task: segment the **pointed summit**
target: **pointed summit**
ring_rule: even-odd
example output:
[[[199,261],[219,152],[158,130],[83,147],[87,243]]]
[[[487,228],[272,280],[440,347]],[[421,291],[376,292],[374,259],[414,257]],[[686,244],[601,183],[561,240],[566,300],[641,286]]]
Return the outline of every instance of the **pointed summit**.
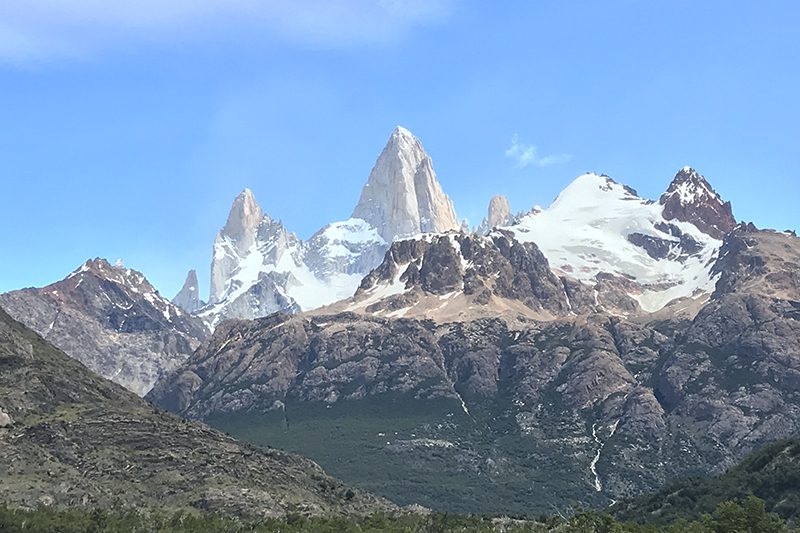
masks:
[[[248,251],[256,242],[259,226],[264,216],[262,210],[251,191],[246,188],[236,197],[231,207],[226,223],[217,236],[215,240],[211,269],[210,296],[210,303],[215,303],[223,294],[226,282],[229,278],[230,274],[238,265],[237,257],[246,255]]]
[[[500,195],[496,195],[490,200],[487,217],[487,222],[490,228],[504,225],[510,221],[511,215],[510,205],[507,197]]]
[[[688,166],[681,169],[675,176],[667,190],[661,197],[659,201],[663,208],[663,217],[668,220],[677,220],[692,223],[700,230],[716,239],[720,239],[737,225],[732,211],[730,202],[724,202],[719,195],[711,186],[705,178],[694,169]]]
[[[502,195],[497,195],[492,197],[489,203],[487,215],[477,229],[477,233],[484,235],[489,233],[493,228],[508,225],[514,222],[514,217],[511,212],[508,198]]]
[[[263,213],[252,192],[250,189],[245,188],[236,198],[233,203],[225,226],[221,229],[221,234],[229,238],[236,243],[238,251],[246,250],[254,242],[257,228],[262,219]]]
[[[459,224],[451,202],[438,183],[431,161],[419,140],[406,129],[399,126],[394,130],[371,172],[352,217],[364,220],[377,229],[381,237],[388,242],[402,236],[408,236],[424,232],[441,232],[459,229]]]
[[[202,303],[199,297],[198,281],[196,271],[192,269],[189,272],[182,288],[173,299],[172,303],[189,313],[193,313],[202,307]]]

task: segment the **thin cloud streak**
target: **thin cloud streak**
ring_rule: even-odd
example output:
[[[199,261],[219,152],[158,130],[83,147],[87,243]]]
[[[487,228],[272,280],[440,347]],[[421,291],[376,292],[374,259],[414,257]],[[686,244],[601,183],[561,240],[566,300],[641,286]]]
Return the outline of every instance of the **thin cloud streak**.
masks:
[[[524,168],[532,165],[540,167],[545,167],[568,162],[573,157],[569,154],[555,154],[544,156],[539,156],[537,147],[534,145],[523,143],[517,134],[513,134],[511,141],[511,145],[505,152],[505,156],[516,161],[517,168]]]
[[[132,45],[157,39],[163,42],[183,42],[186,38],[200,40],[221,36],[235,39],[238,35],[274,37],[299,45],[317,47],[339,47],[390,43],[400,39],[415,28],[442,22],[448,18],[460,0],[138,0],[134,2],[118,2],[107,0],[4,0],[0,5],[0,61],[18,63],[90,56],[116,46]]]

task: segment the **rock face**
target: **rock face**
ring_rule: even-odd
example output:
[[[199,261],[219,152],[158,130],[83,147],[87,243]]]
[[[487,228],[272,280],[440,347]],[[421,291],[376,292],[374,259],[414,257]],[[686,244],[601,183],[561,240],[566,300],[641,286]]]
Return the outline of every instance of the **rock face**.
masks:
[[[220,231],[215,239],[211,270],[211,285],[209,303],[213,305],[220,302],[230,291],[239,288],[231,283],[236,273],[242,269],[242,263],[258,248],[266,248],[268,252],[267,260],[275,262],[293,245],[297,244],[297,239],[293,234],[289,234],[280,222],[274,221],[267,215],[263,214],[250,189],[245,189],[233,202],[226,224]]]
[[[705,179],[695,170],[689,167],[684,167],[676,175],[665,194],[661,196],[659,202],[663,207],[663,214],[665,219],[689,222],[716,239],[720,239],[736,225],[730,202],[724,202]]]
[[[328,416],[349,417],[363,405],[382,405],[378,419],[390,431],[364,445],[357,426],[337,425],[336,462],[372,460],[369,476],[348,470],[350,481],[368,484],[402,504],[414,501],[447,509],[495,512],[544,511],[551,505],[599,505],[650,490],[675,477],[721,471],[761,444],[800,432],[800,300],[797,279],[800,240],[788,234],[741,227],[730,234],[712,268],[719,280],[716,291],[693,319],[646,317],[627,318],[603,312],[564,314],[554,320],[483,318],[447,323],[356,314],[275,316],[252,322],[226,323],[179,371],[159,383],[148,397],[158,404],[191,417],[209,420],[229,430],[250,426],[267,414],[278,412],[284,426],[268,434],[282,445],[323,459],[331,457],[307,444],[325,437],[317,432]],[[480,241],[448,234],[435,239],[396,242],[382,267],[365,280],[362,291],[390,277],[437,297],[468,284],[464,269],[448,267],[478,257],[467,254],[453,259],[460,249],[480,246]],[[514,268],[547,296],[528,294],[517,279],[509,288],[563,312],[567,301],[560,298],[558,278],[530,250],[517,243],[521,260]],[[414,481],[434,468],[440,491],[419,495]],[[490,251],[486,271],[501,271],[516,254]],[[241,416],[240,426],[228,426],[226,420]],[[409,425],[406,412],[414,412],[417,422]],[[392,469],[402,462],[404,475]],[[420,266],[408,269],[421,256]],[[381,484],[374,479],[387,472]]]
[[[195,270],[190,270],[185,281],[183,286],[176,296],[173,298],[172,303],[189,313],[193,313],[200,309],[205,304],[200,299],[197,275]]]
[[[0,305],[12,315],[97,373],[112,380],[141,395],[146,393],[157,379],[182,363],[208,334],[205,324],[162,297],[141,273],[119,266],[113,266],[104,259],[94,259],[88,261],[65,279],[45,287],[24,289],[0,295]]]
[[[108,508],[112,506],[206,510],[235,515],[276,516],[292,512],[356,514],[390,509],[389,503],[348,487],[326,475],[319,466],[306,459],[276,450],[256,448],[236,441],[204,425],[192,423],[154,409],[144,401],[115,384],[97,376],[0,310],[0,399],[16,423],[0,430],[0,499],[9,506],[82,506]]]
[[[228,220],[215,241],[209,305],[198,312],[214,325],[224,318],[251,318],[264,316],[277,311],[294,312],[311,310],[352,296],[363,277],[380,263],[390,243],[398,236],[455,229],[459,227],[452,205],[436,179],[431,161],[418,139],[402,128],[397,128],[392,134],[370,175],[351,219],[327,224],[306,241],[302,241],[264,213],[249,190],[243,191],[234,201]]]
[[[457,230],[459,226],[451,201],[444,193],[436,178],[431,161],[419,140],[404,128],[396,127],[372,170],[352,217],[364,220],[377,230],[385,241],[390,242],[399,237],[406,237],[421,233]]]
[[[476,233],[483,235],[487,234],[495,228],[512,224],[516,222],[516,218],[511,212],[509,201],[504,195],[498,195],[491,198],[488,208],[487,216],[476,230]]]
[[[365,277],[353,298],[323,309],[327,313],[335,311],[349,311],[374,316],[427,318],[439,321],[472,319],[491,316],[524,317],[544,319],[609,310],[621,312],[637,309],[636,301],[623,295],[614,298],[601,281],[593,285],[576,282],[564,276],[556,276],[535,243],[517,241],[510,232],[497,231],[488,237],[458,233],[431,235],[393,243],[381,264]]]

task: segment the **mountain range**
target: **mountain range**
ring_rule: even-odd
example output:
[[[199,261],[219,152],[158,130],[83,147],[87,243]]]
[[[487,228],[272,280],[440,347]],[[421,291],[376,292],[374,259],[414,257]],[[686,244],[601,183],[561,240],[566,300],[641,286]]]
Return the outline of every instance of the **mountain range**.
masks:
[[[500,195],[491,199],[486,220],[473,231],[466,231],[457,219],[453,206],[437,181],[431,160],[417,138],[400,126],[394,130],[370,174],[350,220],[329,223],[304,242],[264,212],[248,189],[242,192],[233,202],[227,222],[215,239],[212,258],[209,304],[198,311],[195,299],[186,308],[215,325],[225,318],[255,318],[279,311],[295,313],[317,309],[356,296],[364,296],[369,289],[389,297],[399,290],[398,280],[384,278],[382,287],[363,287],[363,281],[382,261],[394,242],[429,239],[449,232],[454,240],[459,233],[493,237],[503,235],[514,243],[535,243],[563,285],[597,292],[601,308],[604,294],[609,293],[606,305],[624,312],[656,312],[675,300],[710,294],[714,286],[709,272],[724,235],[736,225],[729,202],[724,202],[703,177],[688,166],[679,171],[657,203],[640,197],[631,188],[617,183],[607,176],[585,173],[568,186],[546,210],[539,207],[512,216],[509,201]],[[406,268],[419,269],[420,257],[406,257],[398,275],[404,276]],[[196,289],[196,281],[183,290]]]
[[[551,512],[553,508],[605,505],[658,488],[673,478],[722,471],[762,444],[798,433],[800,424],[800,243],[794,233],[760,229],[735,219],[731,205],[692,167],[680,169],[657,200],[642,198],[631,188],[595,172],[579,176],[549,205],[513,214],[508,198],[492,197],[485,220],[473,230],[460,223],[419,139],[398,126],[377,159],[350,219],[325,225],[304,241],[264,212],[249,189],[239,194],[214,242],[207,303],[200,297],[196,271],[170,303],[137,272],[96,258],[53,285],[0,294],[0,307],[94,371],[127,387],[161,408],[207,423],[241,439],[305,454],[338,478],[401,504],[419,503],[438,510],[496,513]]]

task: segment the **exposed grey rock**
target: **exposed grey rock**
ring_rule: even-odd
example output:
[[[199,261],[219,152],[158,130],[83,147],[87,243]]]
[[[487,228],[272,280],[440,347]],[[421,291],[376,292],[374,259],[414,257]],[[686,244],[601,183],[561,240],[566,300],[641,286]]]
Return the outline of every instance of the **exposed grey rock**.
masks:
[[[436,320],[471,319],[483,316],[511,316],[520,315],[537,318],[587,314],[602,310],[631,315],[641,311],[637,302],[628,295],[637,289],[631,281],[609,275],[598,275],[593,284],[554,274],[547,260],[534,243],[517,241],[511,232],[499,230],[487,236],[451,232],[443,235],[429,235],[394,242],[379,266],[365,276],[354,297],[328,309],[394,316],[431,318]]]
[[[270,219],[263,220],[263,214],[250,189],[244,189],[234,201],[225,224],[216,237],[211,267],[211,283],[209,303],[217,303],[223,295],[226,283],[232,273],[239,265],[239,258],[247,254],[256,241],[262,222],[269,226]]]
[[[767,230],[759,231],[751,224],[739,224],[724,240],[719,259],[714,266],[712,273],[720,276],[714,295],[720,297],[724,294],[736,292],[747,292],[770,296],[794,302],[800,300],[800,249],[797,245],[798,239],[794,234]]]
[[[456,230],[460,227],[451,202],[443,192],[438,182],[430,159],[419,140],[404,128],[396,127],[372,170],[352,217],[364,220],[376,229],[385,241],[390,242],[399,237],[407,237],[420,233]]]
[[[199,290],[196,270],[190,270],[184,283],[181,289],[173,299],[172,303],[189,313],[193,313],[205,305],[201,300],[199,296]]]
[[[497,195],[491,198],[488,208],[487,216],[476,230],[477,234],[486,235],[495,228],[512,224],[516,221],[516,217],[512,215],[508,199],[502,195]]]
[[[141,273],[119,266],[113,266],[103,259],[88,260],[65,279],[45,287],[24,289],[0,295],[0,303],[9,313],[97,373],[112,380],[141,395],[145,394],[157,379],[182,363],[208,334],[205,324],[162,297]]]
[[[2,409],[0,409],[0,428],[5,428],[13,425],[14,421],[12,417],[6,412]]]
[[[666,220],[677,220],[692,223],[702,231],[715,238],[720,239],[737,224],[733,216],[730,202],[724,202],[705,179],[695,170],[689,167],[684,167],[677,174],[666,191],[659,200],[663,208],[663,214]]]
[[[234,302],[238,298],[248,298],[243,292],[259,278],[242,271],[245,261],[255,259],[259,265],[265,268],[276,265],[284,255],[298,246],[299,241],[295,235],[288,232],[281,222],[272,219],[263,212],[250,189],[245,189],[234,201],[226,223],[215,239],[211,271],[211,289],[209,301],[209,307],[215,311],[213,315],[248,318],[255,316],[246,307],[244,302]],[[273,312],[283,309],[283,307],[272,307],[267,303],[260,303],[258,307]],[[249,299],[257,299],[260,290],[255,288]],[[275,300],[277,295],[270,295],[269,299]]]
[[[457,398],[443,368],[443,359],[432,332],[422,324],[412,321],[368,320],[348,314],[310,319],[299,316],[277,314],[253,321],[231,321],[221,324],[210,342],[198,351],[192,364],[185,366],[151,392],[148,398],[170,409],[197,418],[220,412],[269,411],[278,403],[288,400],[329,403],[360,399],[377,394],[407,394],[417,398]],[[222,368],[228,368],[230,394],[219,391],[217,379]],[[211,403],[196,401],[200,397],[208,397]],[[232,336],[242,340],[235,343],[227,342]]]
[[[577,295],[576,304],[587,304],[574,310],[563,281],[553,274],[545,258],[533,243],[520,243],[507,234],[497,233],[489,237],[452,233],[394,242],[387,253],[383,263],[364,278],[359,289],[347,308],[372,313],[391,311],[429,299],[447,298],[443,303],[439,301],[436,305],[441,311],[452,301],[454,305],[466,305],[451,298],[455,294],[463,294],[467,299],[470,307],[482,307],[484,315],[495,313],[497,309],[492,306],[495,298],[518,301],[522,310],[526,308],[532,312],[547,312],[555,315],[594,310],[594,302],[586,293],[592,292],[589,287],[578,283],[570,289]],[[376,300],[374,295],[395,284],[395,279],[404,283],[404,291]],[[422,305],[419,312],[413,310],[403,316],[422,315],[435,318],[429,307]]]
[[[312,309],[352,295],[362,276],[377,264],[385,252],[387,245],[374,229],[361,219],[354,219],[328,224],[317,232],[307,241],[302,241],[287,231],[281,222],[273,220],[261,210],[251,192],[247,190],[234,201],[228,223],[221,231],[215,243],[212,270],[212,283],[216,288],[209,305],[196,312],[214,325],[225,318],[247,319],[265,316],[274,312],[295,312]],[[256,225],[254,215],[262,215],[260,220]]]
[[[418,139],[402,128],[396,128],[374,166],[351,219],[328,224],[315,233],[308,241],[302,241],[264,213],[248,189],[234,201],[228,220],[215,240],[210,304],[198,313],[215,325],[223,318],[254,318],[278,311],[290,312],[311,310],[352,296],[363,276],[380,263],[390,243],[398,236],[451,230],[459,227],[452,205],[436,179],[431,161]]]

